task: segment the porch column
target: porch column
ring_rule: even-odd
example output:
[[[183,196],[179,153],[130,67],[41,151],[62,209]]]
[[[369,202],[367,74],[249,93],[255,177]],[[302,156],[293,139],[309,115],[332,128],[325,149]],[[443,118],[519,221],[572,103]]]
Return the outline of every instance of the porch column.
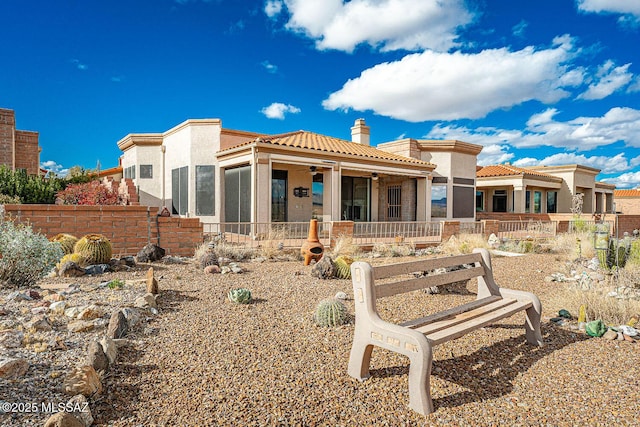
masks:
[[[255,178],[254,185],[252,185],[252,192],[256,191],[252,195],[252,222],[267,223],[271,221],[271,167],[269,162],[269,158],[259,153],[254,168]]]
[[[429,221],[430,219],[431,208],[430,204],[431,198],[431,189],[429,176],[424,178],[417,178],[417,188],[416,195],[417,193],[416,204],[416,221]]]
[[[613,213],[613,207],[614,197],[613,193],[608,193],[607,192],[605,201],[606,211],[604,212],[609,213]]]
[[[339,221],[342,219],[341,210],[341,175],[340,168],[339,164],[335,164],[330,172],[331,178],[331,183],[330,187],[331,195],[331,208],[330,212],[332,221]]]
[[[375,180],[371,179],[371,189],[370,208],[371,222],[379,222],[379,193],[381,185],[380,184],[380,180]]]
[[[526,186],[514,186],[513,193],[514,200],[513,211],[515,213],[524,213],[526,205]]]
[[[585,188],[583,191],[584,196],[583,203],[583,213],[594,213],[595,211],[594,189]]]

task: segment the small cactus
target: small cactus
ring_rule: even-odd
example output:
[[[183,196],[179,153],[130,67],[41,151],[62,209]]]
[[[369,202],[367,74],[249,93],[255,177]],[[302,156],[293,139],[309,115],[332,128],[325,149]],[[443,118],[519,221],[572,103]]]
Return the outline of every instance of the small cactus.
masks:
[[[347,307],[339,300],[334,298],[330,298],[321,301],[316,308],[314,315],[314,320],[317,325],[325,327],[333,327],[342,325],[346,323],[348,316]]]
[[[245,288],[240,288],[236,289],[229,290],[228,296],[229,300],[235,303],[242,304],[247,304],[251,302],[252,298],[251,291]]]
[[[59,270],[66,262],[72,262],[76,264],[81,267],[82,267],[86,266],[86,262],[84,257],[78,253],[71,253],[63,256],[56,266]]]
[[[66,254],[70,254],[74,252],[74,247],[78,240],[78,238],[70,234],[60,233],[50,239],[52,242],[56,242],[60,244],[65,255]]]
[[[353,259],[347,256],[342,255],[337,257],[334,261],[336,268],[336,272],[335,276],[340,279],[351,279],[351,264],[353,263]]]
[[[112,252],[112,247],[110,241],[104,236],[100,234],[89,234],[84,236],[76,243],[74,251],[84,257],[88,265],[97,264],[107,264],[111,260]]]

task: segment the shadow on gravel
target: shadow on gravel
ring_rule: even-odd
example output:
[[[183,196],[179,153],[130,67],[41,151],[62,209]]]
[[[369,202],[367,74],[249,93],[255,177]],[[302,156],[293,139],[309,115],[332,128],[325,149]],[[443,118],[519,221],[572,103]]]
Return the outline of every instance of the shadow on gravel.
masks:
[[[168,289],[162,289],[160,293],[159,302],[159,307],[161,311],[166,312],[173,312],[178,311],[181,304],[185,302],[197,301],[199,298],[187,295],[186,294],[191,292],[182,290],[181,291]]]
[[[482,348],[470,354],[457,356],[453,354],[451,358],[442,360],[434,360],[433,364],[432,375],[446,381],[450,381],[458,384],[467,390],[455,394],[433,399],[436,410],[443,407],[457,407],[465,404],[499,397],[510,393],[514,387],[513,382],[516,377],[527,370],[541,359],[566,346],[589,339],[586,335],[573,332],[547,323],[542,325],[542,331],[544,343],[544,347],[537,347],[529,345],[523,335],[504,340]],[[370,370],[372,376],[383,377],[402,375],[408,375],[409,365],[375,369]],[[522,325],[512,325],[506,324],[490,326],[494,328],[522,329]]]

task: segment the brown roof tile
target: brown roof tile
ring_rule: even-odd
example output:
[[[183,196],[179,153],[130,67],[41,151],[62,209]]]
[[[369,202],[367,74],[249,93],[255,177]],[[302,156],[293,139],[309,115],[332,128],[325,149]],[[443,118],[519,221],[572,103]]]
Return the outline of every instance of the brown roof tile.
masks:
[[[636,189],[622,189],[618,190],[614,190],[614,197],[640,197],[640,190]]]
[[[529,176],[545,178],[552,178],[555,180],[561,179],[561,178],[545,173],[529,169],[508,165],[488,165],[490,166],[485,166],[476,173],[477,178],[490,177],[511,176],[515,176],[519,175],[524,176]]]
[[[328,153],[347,155],[362,157],[378,160],[386,160],[435,167],[434,164],[420,160],[395,154],[380,150],[374,147],[316,133],[301,130],[284,134],[265,136],[237,145],[228,149],[229,150],[255,143],[270,144],[276,146],[281,146],[313,150]]]

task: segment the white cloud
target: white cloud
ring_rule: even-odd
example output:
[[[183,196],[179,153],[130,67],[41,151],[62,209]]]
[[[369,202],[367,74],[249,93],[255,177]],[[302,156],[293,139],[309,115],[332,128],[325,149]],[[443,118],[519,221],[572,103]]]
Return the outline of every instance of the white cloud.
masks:
[[[40,168],[44,169],[45,170],[54,172],[54,173],[59,176],[64,177],[68,174],[68,169],[63,166],[52,160],[48,160],[40,163]]]
[[[282,10],[283,4],[284,3],[280,0],[268,0],[265,4],[264,11],[266,15],[270,18],[273,18],[280,14]]]
[[[401,49],[412,50],[430,49],[446,51],[458,45],[456,32],[458,28],[467,25],[473,20],[473,16],[466,8],[463,0],[353,0],[346,2],[342,0],[269,0],[264,7],[267,16],[272,17],[281,11],[283,3],[290,15],[286,28],[316,40],[316,48],[321,49],[334,49],[351,52],[359,45],[365,43],[385,51]]]
[[[275,73],[278,71],[278,67],[276,65],[272,64],[267,60],[266,60],[261,63],[261,64],[265,69],[267,72],[271,73]]]
[[[555,109],[549,109],[530,117],[524,130],[504,129],[489,127],[483,127],[472,129],[465,127],[439,124],[435,125],[425,137],[436,139],[457,139],[486,146],[497,144],[506,144],[519,148],[529,148],[547,146],[579,151],[585,151],[619,142],[631,147],[640,147],[640,110],[624,107],[614,107],[600,117],[580,117],[564,122],[553,119],[559,112]]]
[[[525,36],[525,32],[528,26],[529,25],[527,21],[523,20],[522,19],[519,23],[512,27],[512,33],[516,36],[520,37],[524,37]]]
[[[599,67],[595,77],[595,81],[590,85],[586,91],[578,96],[578,98],[589,100],[598,100],[606,97],[633,81],[634,75],[627,70],[631,64],[626,64],[622,66],[616,67],[612,60],[608,60]]]
[[[611,184],[615,184],[617,188],[636,188],[640,187],[640,172],[628,172],[620,175],[616,177],[602,179],[602,181],[607,182]]]
[[[636,21],[640,20],[640,3],[636,0],[578,0],[578,9],[584,12],[601,13],[610,13],[631,16]],[[622,22],[626,19],[623,15],[620,22]]]
[[[302,112],[299,108],[289,104],[275,102],[270,105],[266,107],[264,107],[261,111],[267,118],[283,120],[285,118],[285,114],[291,113],[292,114],[296,114]]]
[[[515,154],[507,152],[509,151],[509,145],[493,144],[491,145],[485,146],[481,152],[478,156],[478,165],[484,166],[489,165],[496,164],[500,164],[511,161]]]
[[[626,158],[624,153],[619,153],[613,157],[603,156],[586,156],[581,154],[571,153],[557,153],[540,160],[533,158],[523,158],[512,163],[516,166],[531,166],[535,165],[548,166],[574,164],[578,164],[595,168],[600,169],[602,173],[607,174],[618,173],[626,171],[632,168],[631,162]]]
[[[436,120],[476,119],[484,117],[493,110],[511,107],[530,100],[536,100],[550,104],[568,96],[565,87],[579,85],[582,81],[582,73],[577,69],[570,69],[568,63],[577,53],[569,36],[555,38],[553,47],[537,51],[532,45],[514,53],[505,48],[484,50],[476,54],[460,53],[441,53],[430,51],[408,55],[398,61],[383,63],[363,71],[359,77],[348,80],[341,89],[331,94],[323,103],[324,108],[331,110],[341,109],[362,111],[371,110],[380,115],[413,122]]]
[[[72,63],[76,66],[76,68],[82,71],[84,71],[88,69],[88,66],[77,59],[72,59],[71,62]]]

